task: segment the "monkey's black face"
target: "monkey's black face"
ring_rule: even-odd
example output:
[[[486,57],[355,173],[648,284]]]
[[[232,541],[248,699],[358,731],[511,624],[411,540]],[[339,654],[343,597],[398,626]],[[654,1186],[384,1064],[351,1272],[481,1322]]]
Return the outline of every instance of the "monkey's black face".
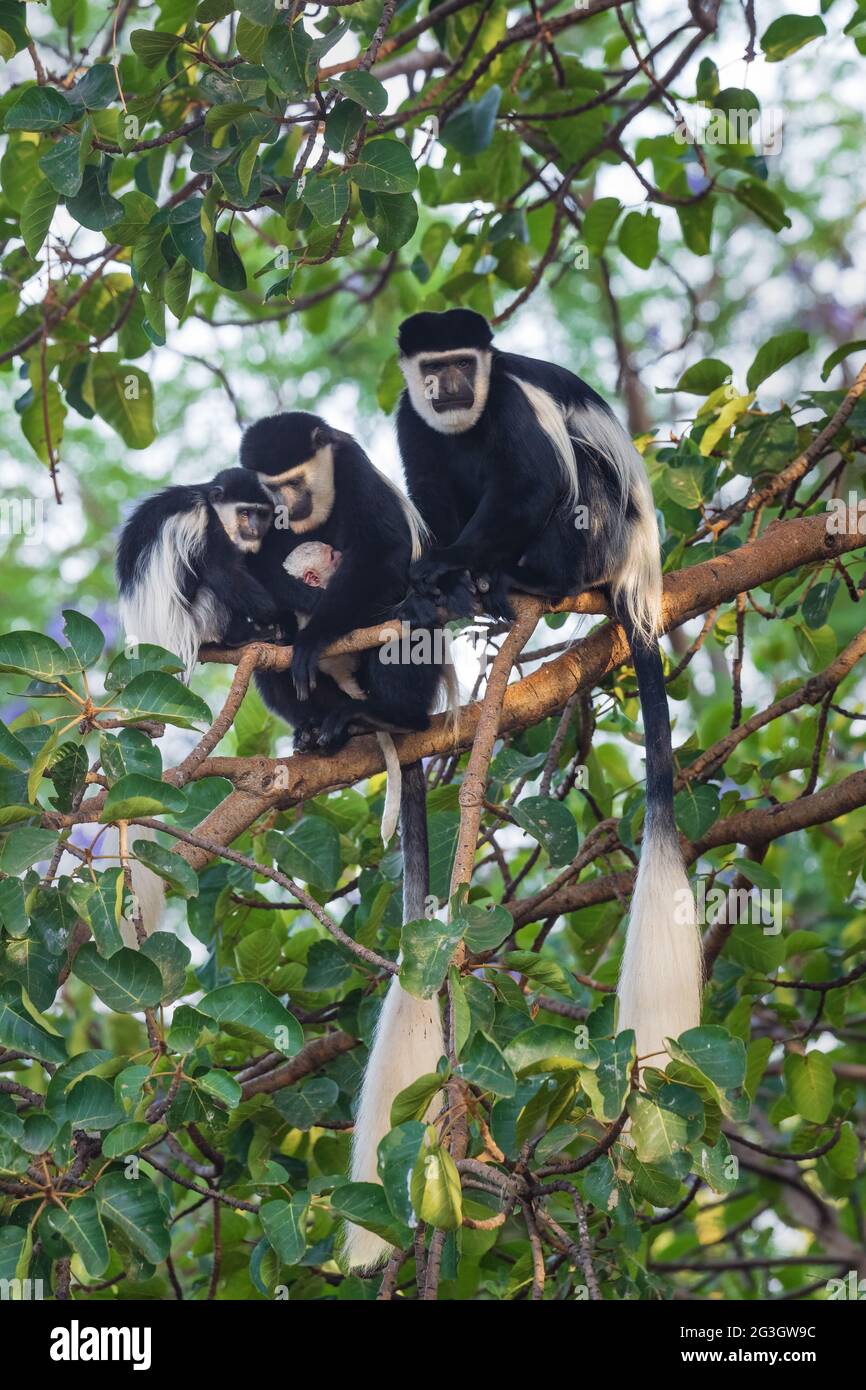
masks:
[[[277,481],[259,476],[266,490],[273,499],[276,513],[276,529],[292,527],[294,523],[308,521],[312,515],[314,507],[314,494],[303,469],[294,476],[286,476]]]
[[[260,543],[271,526],[273,515],[272,509],[266,505],[254,504],[242,504],[237,506],[235,511],[237,536],[244,542]]]
[[[430,428],[444,434],[461,433],[473,427],[482,416],[487,402],[492,364],[491,350],[468,346],[423,351],[412,356],[402,355],[399,360],[412,406]]]
[[[422,358],[419,364],[424,386],[424,394],[437,414],[455,410],[471,410],[475,404],[475,389],[478,364],[475,355],[457,356],[450,354],[446,357],[434,357]]]

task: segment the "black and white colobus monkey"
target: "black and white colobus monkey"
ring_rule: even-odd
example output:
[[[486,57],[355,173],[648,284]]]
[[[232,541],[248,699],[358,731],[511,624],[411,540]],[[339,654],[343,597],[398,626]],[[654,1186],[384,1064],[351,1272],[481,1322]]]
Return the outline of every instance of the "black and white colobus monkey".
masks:
[[[311,541],[323,541],[341,554],[339,563],[295,641],[291,673],[256,673],[264,702],[298,728],[315,731],[312,739],[326,750],[339,746],[360,717],[373,728],[425,728],[436,691],[451,669],[440,661],[383,663],[378,650],[362,653],[355,676],[367,699],[360,701],[340,690],[332,676],[316,673],[322,648],[352,630],[392,619],[409,590],[409,564],[420,556],[425,530],[413,506],[376,469],[356,441],[314,415],[297,412],[259,421],[248,429],[241,444],[242,466],[255,471],[289,522],[286,528],[276,524],[253,562],[254,571],[277,600],[283,626],[293,624],[298,592],[304,589],[302,565],[292,559],[294,549]],[[402,990],[395,976],[383,1003],[361,1090],[353,1137],[352,1178],[356,1181],[377,1181],[377,1144],[390,1127],[390,1106],[395,1095],[421,1073],[434,1070],[444,1048],[438,1001],[420,1001]],[[425,778],[420,762],[403,767],[400,812],[403,865],[403,917],[406,922],[424,917],[429,878]],[[363,1227],[347,1227],[344,1256],[351,1268],[373,1267],[387,1255],[389,1246]]]
[[[638,1056],[663,1058],[666,1039],[699,1024],[702,982],[701,950],[693,899],[682,860],[673,814],[673,774],[670,723],[658,642],[662,592],[659,538],[650,486],[641,457],[605,402],[585,383],[560,366],[497,350],[487,320],[470,310],[456,309],[441,313],[423,312],[406,319],[399,329],[400,365],[407,385],[398,412],[398,436],[409,493],[432,534],[433,545],[412,570],[422,598],[439,587],[447,593],[450,579],[461,571],[495,575],[494,591],[510,587],[558,599],[595,586],[606,586],[630,642],[643,712],[647,779],[645,829],[619,985],[619,1029],[635,1029]]]
[[[121,619],[128,638],[168,648],[182,660],[189,680],[202,643],[221,642],[236,646],[257,636],[272,637],[278,611],[267,590],[253,577],[247,566],[248,558],[257,553],[273,522],[273,506],[266,492],[251,474],[237,468],[221,471],[211,482],[192,486],[173,485],[139,503],[121,531],[116,560]]]

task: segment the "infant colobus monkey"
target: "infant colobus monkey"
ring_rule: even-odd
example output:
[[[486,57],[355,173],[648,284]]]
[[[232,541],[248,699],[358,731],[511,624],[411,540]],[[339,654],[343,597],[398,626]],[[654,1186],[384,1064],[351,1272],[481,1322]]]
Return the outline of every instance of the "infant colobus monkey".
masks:
[[[314,588],[326,588],[336,572],[341,560],[341,554],[325,542],[310,541],[297,546],[287,557],[284,567],[289,575]],[[376,735],[385,760],[387,776],[387,790],[381,822],[381,836],[385,846],[389,843],[397,827],[402,783],[402,770],[392,737],[389,733],[379,730]],[[353,701],[364,701],[365,693],[359,684],[356,675],[363,653],[346,653],[333,656],[319,657],[318,670],[330,677],[339,689]],[[298,613],[296,617],[299,630],[303,630],[309,620],[307,615]]]
[[[159,644],[177,655],[184,664],[187,681],[192,674],[200,646],[209,641],[238,645],[259,635],[272,638],[278,610],[267,591],[249,571],[246,558],[256,555],[270,529],[274,514],[271,500],[256,479],[240,468],[219,473],[211,482],[192,486],[172,486],[140,502],[122,529],[116,559],[121,618],[127,635],[138,642]]]
[[[700,1023],[702,966],[700,938],[674,819],[671,732],[657,633],[661,625],[661,571],[658,532],[650,486],[641,457],[607,405],[589,386],[561,366],[497,350],[488,321],[473,311],[458,308],[441,313],[423,312],[406,319],[399,329],[400,365],[407,383],[398,410],[398,436],[409,492],[431,532],[434,545],[412,569],[423,600],[432,586],[447,589],[456,574],[494,572],[499,595],[511,587],[556,599],[605,585],[630,642],[643,712],[646,750],[646,822],[619,987],[619,1029],[634,1028],[640,1057],[665,1055],[665,1041]]]

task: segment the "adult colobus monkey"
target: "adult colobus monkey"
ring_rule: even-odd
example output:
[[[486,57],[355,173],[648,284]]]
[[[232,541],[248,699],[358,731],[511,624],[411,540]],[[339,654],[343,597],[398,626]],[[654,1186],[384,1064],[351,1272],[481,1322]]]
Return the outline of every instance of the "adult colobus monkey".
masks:
[[[644,718],[647,786],[644,837],[619,985],[619,1029],[634,1028],[640,1058],[665,1053],[665,1041],[700,1022],[702,963],[693,899],[683,864],[673,814],[673,777],[670,723],[657,637],[661,619],[661,573],[658,532],[650,487],[640,455],[604,401],[587,385],[562,367],[494,349],[490,326],[480,314],[456,308],[442,313],[423,312],[406,319],[399,330],[400,365],[407,385],[398,412],[398,436],[409,492],[431,532],[434,544],[412,570],[421,595],[448,586],[455,572],[494,573],[494,592],[510,587],[558,599],[594,586],[607,586],[631,646]]]
[[[322,541],[340,553],[340,562],[295,641],[291,673],[256,673],[264,701],[296,727],[296,745],[332,750],[345,741],[359,717],[374,727],[426,729],[435,691],[451,669],[432,645],[432,661],[383,663],[379,649],[361,653],[356,678],[367,699],[358,701],[340,690],[332,676],[316,674],[322,649],[349,631],[391,619],[407,595],[410,562],[420,556],[425,529],[414,507],[379,473],[354,439],[313,415],[297,412],[259,421],[246,432],[240,449],[242,466],[255,471],[288,521],[288,528],[274,527],[252,564],[264,585],[279,603],[281,624],[288,630],[293,622],[298,590],[306,589],[291,552],[310,541]],[[377,1181],[377,1146],[390,1127],[390,1107],[397,1094],[421,1074],[434,1070],[444,1048],[438,1001],[420,1001],[402,990],[395,976],[388,989],[369,1056],[354,1125],[352,1171],[353,1181]],[[420,762],[403,768],[400,809],[403,862],[403,921],[423,918],[428,888],[426,782]],[[374,1267],[389,1253],[387,1244],[361,1227],[347,1227],[344,1257],[352,1268]]]
[[[189,680],[202,644],[217,641],[236,646],[257,636],[272,636],[277,610],[268,592],[247,569],[247,558],[257,552],[273,521],[273,504],[256,479],[240,468],[221,471],[211,482],[192,486],[172,486],[140,502],[122,529],[116,560],[121,617],[128,639],[163,646],[182,659]]]

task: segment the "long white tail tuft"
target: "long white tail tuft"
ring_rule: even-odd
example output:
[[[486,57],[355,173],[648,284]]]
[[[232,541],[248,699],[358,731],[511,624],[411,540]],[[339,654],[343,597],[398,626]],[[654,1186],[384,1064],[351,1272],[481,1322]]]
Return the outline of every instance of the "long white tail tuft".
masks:
[[[445,1048],[438,999],[421,1000],[405,992],[395,977],[389,987],[380,1015],[362,1086],[355,1122],[351,1174],[352,1182],[378,1182],[377,1149],[381,1140],[389,1131],[391,1106],[397,1095],[420,1076],[434,1071]],[[391,1249],[387,1242],[362,1227],[347,1225],[343,1252],[347,1265],[354,1269],[373,1269],[387,1259]]]
[[[385,802],[382,815],[380,830],[383,845],[387,847],[396,830],[399,817],[402,781],[402,770],[393,739],[390,733],[380,730],[376,736],[383,754],[387,774]]]
[[[403,991],[396,976],[391,982],[380,1013],[360,1093],[354,1127],[351,1177],[354,1182],[378,1182],[378,1145],[391,1128],[390,1115],[394,1098],[421,1076],[435,1072],[445,1047],[438,999],[421,1000]],[[425,914],[429,872],[426,809],[426,780],[421,762],[408,764],[402,771],[401,832],[404,868],[403,895],[403,923],[420,920]],[[371,1270],[388,1259],[390,1245],[368,1230],[348,1224],[344,1236],[344,1259],[349,1268]],[[429,1108],[435,1113],[436,1099]]]
[[[633,897],[626,942],[618,988],[619,1005],[618,1030],[635,1029],[638,1058],[662,1069],[667,1062],[666,1040],[700,1024],[703,971],[701,941],[697,926],[695,904],[675,834],[669,826],[655,824],[652,815],[647,822]]]
[[[140,906],[143,926],[147,937],[158,930],[165,910],[165,888],[163,879],[142,863],[131,857],[130,866],[132,888]],[[102,869],[119,865],[119,833],[115,827],[111,826],[99,835],[95,850],[99,857],[97,866]],[[120,933],[125,946],[137,949],[138,942],[133,921],[124,917],[119,924]],[[148,827],[129,827],[129,849],[133,854],[136,839],[155,840],[155,832]]]

